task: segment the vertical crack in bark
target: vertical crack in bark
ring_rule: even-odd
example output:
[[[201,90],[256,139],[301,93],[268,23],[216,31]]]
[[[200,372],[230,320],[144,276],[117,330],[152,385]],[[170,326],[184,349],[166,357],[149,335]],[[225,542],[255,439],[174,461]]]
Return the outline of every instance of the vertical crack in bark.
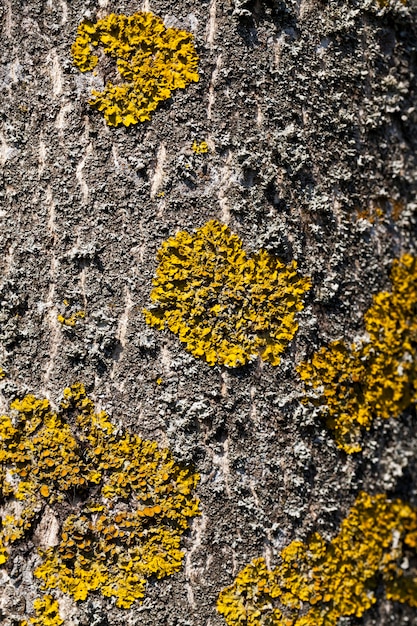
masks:
[[[119,320],[116,336],[118,343],[113,355],[114,360],[110,374],[110,377],[113,381],[117,367],[121,360],[126,346],[126,337],[130,314],[133,306],[133,302],[131,293],[127,286],[125,288],[125,296],[124,309]]]
[[[80,187],[83,201],[84,204],[87,204],[89,195],[89,188],[84,178],[83,174],[83,170],[85,166],[86,161],[93,151],[93,147],[91,141],[87,146],[84,156],[81,160],[77,166],[76,171],[76,178]]]
[[[201,578],[202,573],[200,568],[193,567],[193,556],[203,545],[204,536],[207,525],[207,519],[203,512],[201,512],[201,516],[193,521],[192,531],[192,548],[187,553],[184,565],[185,577],[186,577],[187,597],[191,608],[195,609],[196,605],[193,587],[194,583],[198,583]]]
[[[225,163],[220,173],[220,181],[218,189],[218,198],[221,210],[221,221],[226,224],[229,224],[231,215],[227,196],[227,192],[230,187],[231,183],[232,171],[231,165],[232,157],[232,152],[228,151],[226,158]]]
[[[55,124],[56,130],[57,128],[60,132],[60,137],[62,141],[63,138],[63,131],[65,128],[67,124],[66,123],[66,115],[72,110],[73,106],[71,103],[65,103],[61,108],[56,118]]]
[[[55,361],[61,341],[61,329],[58,320],[58,311],[55,302],[55,292],[57,271],[59,263],[56,254],[56,236],[55,213],[55,204],[50,185],[48,185],[46,192],[46,203],[48,210],[48,228],[53,241],[51,256],[50,268],[49,272],[50,276],[49,287],[46,306],[48,311],[47,316],[47,320],[50,330],[49,337],[50,337],[48,353],[49,358],[45,368],[45,372],[43,380],[43,392],[48,398],[49,384],[54,367]]]
[[[38,174],[39,178],[40,178],[45,169],[46,159],[46,145],[44,141],[43,140],[43,133],[41,132],[40,134],[38,152]]]
[[[214,41],[217,29],[216,12],[217,7],[216,4],[216,0],[211,0],[209,11],[209,19],[207,24],[206,35],[206,41],[211,49],[214,45]]]
[[[4,0],[5,13],[4,28],[4,32],[7,38],[12,38],[13,16],[12,9],[11,0]]]
[[[163,182],[164,176],[164,172],[163,168],[166,160],[166,151],[165,144],[162,142],[158,148],[156,164],[154,174],[152,178],[150,195],[151,199],[154,199]]]
[[[212,118],[212,111],[215,101],[215,87],[217,80],[218,74],[222,64],[222,54],[219,54],[216,61],[216,65],[212,73],[211,80],[210,79],[208,98],[207,117],[210,121]]]
[[[13,152],[13,149],[9,147],[6,141],[6,139],[2,133],[0,133],[0,166],[3,167],[7,163],[5,162],[9,159]]]
[[[63,77],[61,66],[57,52],[54,47],[50,52],[46,58],[47,65],[49,74],[52,82],[52,92],[54,97],[58,97],[62,93]]]

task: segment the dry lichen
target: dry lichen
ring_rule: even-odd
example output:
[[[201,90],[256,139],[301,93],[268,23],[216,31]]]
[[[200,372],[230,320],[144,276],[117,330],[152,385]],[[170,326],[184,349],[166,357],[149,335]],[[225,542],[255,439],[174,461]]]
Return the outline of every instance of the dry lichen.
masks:
[[[217,221],[210,221],[193,234],[183,231],[165,241],[158,253],[158,265],[151,298],[157,305],[144,312],[147,323],[161,330],[166,328],[175,333],[193,355],[204,358],[211,366],[218,363],[231,367],[236,367],[255,359],[259,354],[263,360],[275,365],[279,364],[281,355],[297,330],[296,313],[303,309],[302,296],[310,287],[310,280],[297,275],[295,260],[287,266],[263,250],[251,256],[247,255],[238,236]]]
[[[219,596],[218,609],[224,616],[229,626],[335,626],[343,615],[359,617],[377,601],[375,591],[380,583],[384,584],[386,598],[417,607],[417,576],[407,572],[407,551],[416,556],[417,540],[417,510],[399,500],[391,501],[383,494],[373,496],[361,492],[348,516],[343,522],[339,533],[331,542],[327,542],[317,533],[312,535],[307,543],[295,540],[281,552],[279,566],[269,571],[263,558],[256,559],[239,573],[233,585],[225,589]]]
[[[327,424],[334,432],[338,446],[349,453],[362,450],[358,439],[362,428],[368,429],[375,418],[397,417],[417,399],[417,318],[416,313],[417,291],[417,260],[409,254],[394,262],[392,270],[392,292],[382,292],[374,296],[372,305],[364,316],[367,339],[357,344],[348,345],[342,341],[336,341],[315,353],[310,361],[301,363],[297,369],[302,379],[310,390],[310,394],[306,400],[319,406],[326,419]]]
[[[95,108],[103,112],[108,125],[115,126],[122,124],[126,126],[147,120],[160,102],[169,98],[175,89],[184,88],[192,81],[198,82],[198,59],[194,46],[192,34],[182,30],[165,27],[162,19],[148,12],[139,12],[130,16],[111,14],[95,23],[87,20],[79,24],[77,37],[72,47],[74,63],[82,72],[90,71],[97,65],[99,58],[93,52],[93,47],[101,46],[105,54],[115,59],[118,72],[123,80],[123,84],[107,82],[103,91],[92,91],[93,98],[88,102]]]
[[[96,412],[82,385],[78,384],[64,390],[64,399],[58,412],[54,412],[47,401],[28,396],[12,404],[15,415],[0,417],[0,497],[4,502],[0,528],[0,563],[6,563],[11,544],[22,539],[48,504],[63,521],[59,544],[41,552],[42,562],[35,572],[35,576],[42,580],[44,589],[56,589],[69,594],[76,600],[85,600],[92,591],[114,598],[117,606],[127,609],[136,600],[144,597],[147,579],[151,577],[161,578],[180,570],[183,557],[179,542],[192,516],[198,515],[198,501],[192,496],[199,476],[175,464],[169,450],[159,448],[155,442],[143,440],[136,434],[116,432],[105,411]],[[14,514],[7,514],[8,504]]]

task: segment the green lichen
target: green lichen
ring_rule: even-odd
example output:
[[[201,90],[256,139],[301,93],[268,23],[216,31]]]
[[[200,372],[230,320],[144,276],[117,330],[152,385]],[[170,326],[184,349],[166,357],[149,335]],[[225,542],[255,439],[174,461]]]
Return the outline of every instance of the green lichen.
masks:
[[[360,437],[361,429],[369,429],[374,419],[397,417],[406,409],[417,401],[417,317],[416,313],[417,291],[417,259],[407,254],[394,262],[391,276],[392,292],[381,292],[373,297],[373,303],[364,316],[367,338],[357,344],[349,345],[342,341],[336,341],[315,353],[310,361],[301,363],[297,369],[306,387],[308,394],[304,401],[319,406],[329,428],[333,429],[338,446],[350,454],[361,450]]]
[[[47,505],[64,518],[58,545],[40,553],[42,561],[35,573],[45,590],[58,589],[79,601],[85,600],[92,592],[114,598],[116,605],[125,609],[144,597],[147,580],[152,577],[159,578],[172,574],[181,568],[183,557],[180,540],[192,517],[198,514],[198,501],[193,495],[199,477],[187,469],[176,465],[169,451],[158,447],[155,442],[143,440],[136,434],[116,430],[104,411],[97,412],[80,383],[66,389],[59,411],[53,411],[47,401],[28,396],[11,404],[15,415],[0,417],[0,497],[4,502],[0,528],[0,565],[7,561],[12,544],[23,539]],[[13,514],[7,514],[8,504],[19,503]]]
[[[182,30],[165,27],[162,19],[149,12],[139,12],[130,16],[111,14],[95,23],[87,20],[79,25],[76,39],[72,47],[74,64],[83,72],[89,71],[95,68],[98,62],[98,56],[92,53],[94,48],[102,47],[104,53],[116,60],[117,69],[123,81],[122,84],[108,82],[102,92],[94,90],[89,104],[103,113],[106,121],[110,126],[129,125],[148,120],[160,102],[169,98],[174,90],[185,87],[192,82],[198,82],[198,58],[194,46],[192,34]]]
[[[251,256],[247,255],[239,237],[231,232],[227,226],[214,220],[207,223],[192,234],[182,231],[167,240],[158,252],[158,265],[151,298],[156,304],[144,312],[146,322],[161,330],[165,328],[176,334],[194,356],[203,358],[210,366],[218,363],[235,368],[259,357],[273,365],[279,365],[280,356],[294,336],[298,328],[295,314],[303,309],[302,296],[310,289],[310,279],[299,276],[295,260],[288,265],[262,250]]]
[[[342,523],[339,533],[332,541],[327,542],[318,534],[313,534],[307,542],[294,541],[281,552],[278,567],[269,571],[263,558],[256,559],[241,571],[232,585],[221,592],[217,607],[229,626],[337,626],[339,618],[348,616],[361,617],[377,600],[376,593],[379,585],[383,584],[386,598],[417,607],[417,578],[416,571],[407,573],[404,565],[407,554],[416,556],[417,542],[417,510],[400,500],[391,501],[383,494],[373,496],[361,492],[348,516]]]

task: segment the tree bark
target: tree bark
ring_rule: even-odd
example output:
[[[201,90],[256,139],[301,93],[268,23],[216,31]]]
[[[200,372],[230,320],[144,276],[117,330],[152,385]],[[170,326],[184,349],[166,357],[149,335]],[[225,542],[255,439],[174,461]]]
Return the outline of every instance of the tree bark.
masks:
[[[0,261],[0,351],[2,412],[10,414],[10,403],[29,392],[58,406],[64,388],[78,380],[114,423],[170,449],[176,461],[194,468],[201,476],[197,489],[201,512],[181,541],[185,554],[182,571],[148,584],[144,601],[122,610],[96,593],[81,603],[59,593],[60,611],[66,625],[220,626],[226,623],[216,609],[217,596],[249,561],[261,556],[273,568],[283,548],[296,538],[305,541],[313,531],[330,541],[337,533],[360,491],[389,494],[417,506],[417,424],[413,405],[397,419],[377,420],[364,436],[362,452],[350,456],[341,450],[316,409],[301,402],[305,390],[295,366],[338,338],[349,344],[364,336],[364,316],[377,292],[390,290],[391,263],[405,253],[416,255],[417,124],[416,93],[417,7],[394,0],[270,0],[251,2],[234,0],[158,0],[139,6],[134,1],[90,0],[2,0],[0,147],[3,176],[0,216],[3,255]],[[296,260],[301,275],[311,277],[312,287],[297,318],[299,328],[277,367],[259,361],[238,369],[212,366],[188,353],[174,334],[147,326],[142,311],[148,305],[161,244],[179,231],[191,232],[216,218],[239,236],[248,255],[262,248],[287,263]],[[95,20],[112,12],[129,14],[149,9],[171,26],[193,32],[199,57],[199,82],[178,90],[153,113],[150,121],[128,127],[107,127],[102,115],[87,104],[92,87],[104,79],[100,63],[95,77],[73,66],[70,49],[83,18]],[[32,601],[43,593],[33,572],[38,562],[37,549],[59,537],[63,517],[47,506],[23,541],[11,548],[9,561],[0,568],[0,623],[15,626],[32,614]],[[381,626],[417,623],[417,609],[387,600],[378,587],[376,604],[360,618],[343,617],[343,625]],[[86,313],[72,327],[61,324],[57,318],[78,310]],[[209,152],[196,154],[192,142],[207,142]]]

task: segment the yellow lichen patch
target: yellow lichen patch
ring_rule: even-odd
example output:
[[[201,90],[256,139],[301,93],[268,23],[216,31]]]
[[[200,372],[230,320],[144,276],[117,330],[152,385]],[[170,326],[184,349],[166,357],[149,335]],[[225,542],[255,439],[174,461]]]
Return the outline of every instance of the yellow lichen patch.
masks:
[[[312,535],[308,542],[294,541],[281,552],[279,565],[273,570],[268,569],[263,558],[256,559],[239,573],[233,585],[220,592],[217,608],[229,626],[336,626],[341,617],[353,616],[359,617],[377,601],[376,590],[383,582],[387,598],[417,607],[417,572],[405,573],[404,561],[409,553],[416,557],[417,510],[399,500],[391,501],[381,494],[374,496],[361,492],[348,516],[342,523],[339,533],[332,541],[327,542],[317,533]]]
[[[83,73],[92,69],[98,64],[98,56],[93,53],[93,49],[101,46],[105,54],[116,60],[116,67],[123,82],[114,84],[109,81],[102,92],[92,91],[93,98],[89,103],[102,112],[109,126],[117,126],[123,124],[127,126],[148,120],[160,102],[169,98],[175,89],[184,88],[193,81],[198,82],[198,58],[194,46],[192,33],[174,28],[166,28],[162,19],[149,12],[139,12],[130,16],[111,14],[95,23],[87,20],[79,24],[77,37],[72,47],[74,63]]]
[[[33,604],[37,616],[30,618],[30,623],[36,626],[59,626],[64,623],[59,614],[59,609],[58,602],[49,595],[46,595],[42,598],[37,598]]]
[[[188,527],[190,519],[199,513],[198,501],[193,495],[198,479],[197,475],[176,464],[168,450],[159,448],[156,442],[143,440],[136,434],[116,430],[105,411],[96,411],[82,384],[76,384],[64,390],[64,398],[57,412],[52,411],[48,401],[28,396],[11,404],[16,414],[11,418],[4,415],[0,420],[0,494],[5,503],[21,502],[22,513],[18,516],[3,515],[0,529],[0,565],[6,561],[9,546],[24,535],[47,504],[59,512],[65,510],[59,544],[41,552],[42,562],[35,572],[45,589],[58,589],[80,602],[95,592],[115,599],[116,605],[123,608],[144,597],[147,579],[152,576],[159,578],[175,573],[181,568],[183,556],[180,546],[181,536]],[[73,513],[67,513],[73,505]]]
[[[71,327],[75,326],[78,320],[85,319],[87,313],[83,310],[79,310],[72,313],[69,317],[66,317],[60,313],[57,317],[58,322],[65,326]]]
[[[239,237],[231,232],[228,227],[214,220],[207,223],[193,234],[183,231],[165,241],[158,253],[158,266],[151,298],[156,304],[144,313],[146,322],[159,329],[167,328],[178,336],[193,355],[205,359],[210,366],[219,363],[231,367],[237,367],[259,357],[273,365],[279,365],[281,355],[297,330],[296,313],[303,308],[302,297],[310,287],[310,279],[298,276],[296,261],[286,265],[263,250],[251,256],[247,255]]]
[[[195,139],[192,145],[192,151],[196,154],[204,154],[208,152],[208,146],[207,142],[203,140],[199,144]]]
[[[329,427],[334,431],[337,445],[350,454],[362,449],[359,441],[361,429],[368,429],[376,417],[384,418],[397,417],[408,407],[417,401],[417,318],[416,311],[417,291],[417,260],[409,254],[394,262],[392,269],[392,292],[381,292],[373,297],[373,303],[364,316],[367,339],[357,344],[348,345],[341,341],[336,341],[315,353],[310,361],[301,363],[297,369],[309,392],[309,396],[304,400],[319,406]]]
[[[4,369],[0,367],[0,379],[4,378],[6,375]]]

